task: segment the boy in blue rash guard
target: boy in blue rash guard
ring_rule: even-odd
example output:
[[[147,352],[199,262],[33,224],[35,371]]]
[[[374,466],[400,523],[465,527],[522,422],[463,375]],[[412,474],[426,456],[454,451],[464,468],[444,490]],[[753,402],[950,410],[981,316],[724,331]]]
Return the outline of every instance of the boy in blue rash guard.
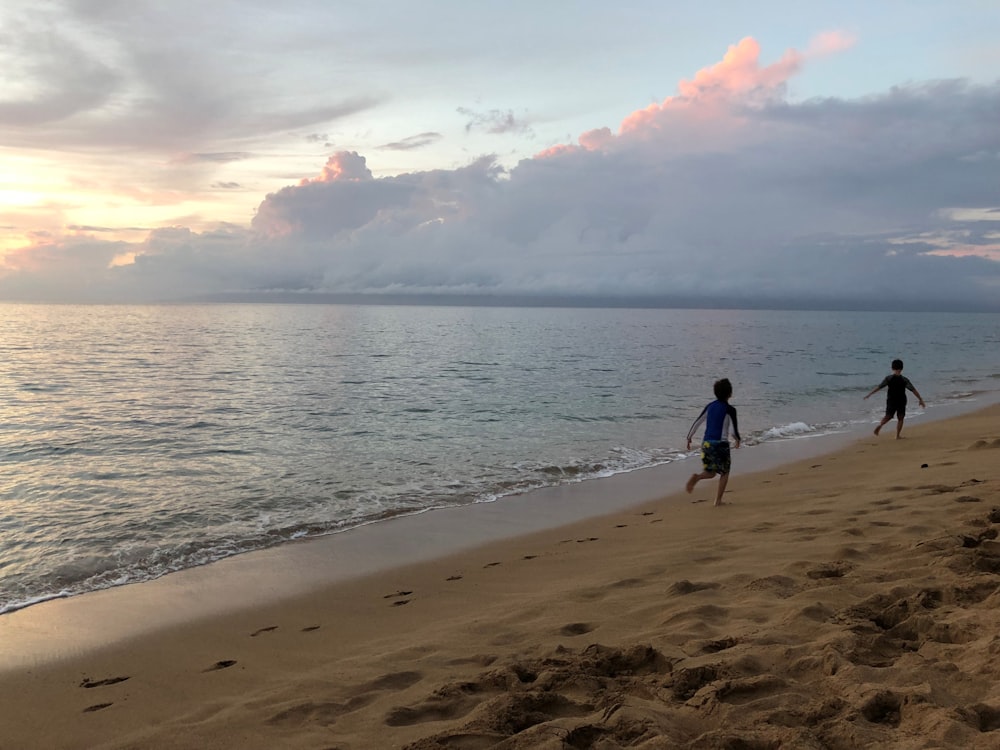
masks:
[[[896,438],[900,439],[906,412],[907,397],[906,393],[907,389],[915,394],[921,407],[926,408],[925,403],[920,394],[910,381],[902,375],[903,363],[901,359],[895,359],[891,364],[892,373],[884,378],[881,383],[866,395],[863,399],[867,399],[883,388],[887,388],[887,398],[885,415],[874,429],[874,435],[878,436],[882,427],[886,424],[895,416],[897,419]]]
[[[713,478],[717,473],[720,477],[715,506],[723,505],[722,498],[726,488],[731,467],[730,446],[727,436],[731,425],[735,440],[735,449],[740,447],[741,439],[738,426],[736,409],[728,403],[733,391],[730,381],[725,378],[715,382],[713,388],[717,400],[707,405],[692,425],[687,435],[687,450],[691,450],[691,443],[694,435],[702,423],[706,424],[702,445],[702,459],[704,470],[701,474],[692,474],[686,485],[686,491],[690,494],[699,480]]]

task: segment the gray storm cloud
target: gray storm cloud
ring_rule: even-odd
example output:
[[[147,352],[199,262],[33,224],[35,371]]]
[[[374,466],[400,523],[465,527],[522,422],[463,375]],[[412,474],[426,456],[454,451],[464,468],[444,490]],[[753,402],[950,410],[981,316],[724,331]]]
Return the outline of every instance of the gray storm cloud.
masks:
[[[659,111],[654,125],[601,140],[601,148],[568,147],[525,160],[507,173],[487,157],[459,170],[425,172],[380,179],[350,172],[363,156],[335,154],[322,177],[266,197],[253,226],[284,248],[297,246],[323,274],[305,284],[310,291],[511,294],[708,298],[882,302],[900,299],[932,305],[973,299],[987,306],[996,303],[1000,264],[986,257],[947,257],[939,243],[907,241],[912,234],[943,238],[945,253],[949,248],[997,252],[989,221],[956,223],[944,213],[953,206],[993,208],[1000,171],[1000,130],[992,126],[1000,112],[1000,87],[971,87],[951,82],[906,88],[861,101],[821,100],[797,105],[771,100],[762,105],[733,100],[701,131],[697,108]]]

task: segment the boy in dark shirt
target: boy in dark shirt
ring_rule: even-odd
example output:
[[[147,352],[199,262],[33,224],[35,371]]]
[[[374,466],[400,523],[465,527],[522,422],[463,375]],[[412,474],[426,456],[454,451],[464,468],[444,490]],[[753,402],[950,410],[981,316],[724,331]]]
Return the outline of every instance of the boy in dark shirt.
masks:
[[[894,359],[891,365],[893,373],[885,377],[882,382],[864,397],[865,400],[883,388],[887,388],[887,399],[885,416],[874,430],[874,435],[878,436],[882,427],[894,417],[897,417],[896,438],[899,439],[905,417],[907,400],[906,391],[911,391],[917,396],[920,406],[925,409],[925,403],[918,391],[908,379],[902,375],[903,363],[901,359]]]
[[[705,422],[706,427],[702,443],[702,459],[704,471],[699,474],[692,474],[686,485],[686,490],[690,495],[698,481],[720,475],[715,506],[721,506],[731,467],[730,446],[728,439],[728,433],[731,425],[735,439],[735,449],[740,447],[741,439],[738,427],[736,409],[728,403],[733,391],[730,381],[725,378],[715,382],[713,388],[717,400],[705,406],[687,433],[687,450],[691,451],[691,442],[699,426]]]

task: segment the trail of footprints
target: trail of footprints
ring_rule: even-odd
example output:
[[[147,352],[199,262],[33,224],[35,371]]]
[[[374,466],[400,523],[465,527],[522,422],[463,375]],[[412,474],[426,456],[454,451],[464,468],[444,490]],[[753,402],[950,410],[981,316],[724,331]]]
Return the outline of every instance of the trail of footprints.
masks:
[[[419,703],[392,708],[384,717],[386,726],[410,726],[435,721],[468,719],[460,728],[430,735],[403,750],[455,747],[535,747],[559,736],[566,747],[628,747],[656,737],[690,748],[738,747],[750,750],[802,746],[840,747],[887,746],[912,713],[934,700],[912,689],[860,689],[818,690],[814,687],[846,670],[886,670],[928,645],[936,647],[942,673],[960,673],[948,660],[947,647],[969,644],[979,638],[975,618],[960,617],[982,605],[993,612],[1000,597],[1000,546],[997,542],[1000,507],[969,520],[972,530],[940,535],[916,545],[934,564],[944,563],[963,583],[927,589],[902,580],[887,593],[879,593],[834,613],[820,604],[803,609],[802,615],[837,628],[819,654],[813,643],[780,645],[789,661],[783,670],[769,669],[775,662],[759,658],[782,639],[765,625],[752,632],[688,641],[680,653],[667,655],[647,645],[615,647],[594,643],[578,649],[561,645],[545,656],[496,664],[493,657],[478,657],[485,669],[475,680],[441,684]],[[369,684],[344,687],[344,701],[306,702],[270,716],[268,724],[333,723],[340,717],[370,704],[386,692],[406,690],[424,679],[417,670],[388,673]],[[858,564],[846,559],[803,565],[801,577],[773,575],[744,583],[749,590],[784,598],[849,577]],[[943,720],[961,724],[974,733],[1000,733],[1000,706],[976,703],[938,707]],[[956,486],[889,487],[887,492],[950,496],[955,503],[972,506],[984,501],[966,491],[983,483],[973,478]],[[678,580],[665,589],[668,597],[687,597],[724,588],[722,582]],[[599,622],[572,622],[561,627],[559,636],[575,638],[599,628]],[[81,689],[104,689],[130,680],[129,675],[99,679],[83,678]],[[414,591],[400,590],[383,596],[394,608],[413,601]],[[873,512],[897,512],[906,506],[887,498],[873,503]],[[207,673],[228,669],[238,662],[224,658],[202,670]],[[846,526],[844,536],[864,538],[865,527]],[[84,713],[98,712],[115,705],[110,701],[86,706]],[[845,520],[858,525],[869,513],[861,510]],[[872,518],[866,522],[873,531],[892,522]],[[255,638],[278,630],[267,625],[248,635]],[[599,537],[564,539],[563,543],[593,543]],[[854,547],[844,547],[845,556],[865,556]],[[616,581],[611,587],[639,585],[641,581]],[[763,523],[749,531],[770,530],[775,524]],[[445,580],[459,582],[464,575],[454,574]],[[302,632],[316,631],[321,625],[309,625]],[[824,515],[822,509],[802,515]]]
[[[90,689],[110,686],[130,680],[130,676],[120,676],[96,680],[84,676],[79,686],[86,689]],[[399,590],[383,596],[395,608],[409,603],[414,592],[410,590]],[[222,659],[202,670],[203,673],[217,672],[235,666],[238,662],[232,659]],[[594,629],[585,623],[573,623],[562,628],[566,635],[581,635]],[[92,713],[113,707],[114,701],[91,704],[83,709],[82,713]],[[278,630],[278,626],[272,625],[260,628],[249,634],[252,639]],[[344,706],[332,713],[337,714],[360,708],[361,704],[354,702],[351,708]],[[564,540],[580,543],[600,541],[596,536],[574,540]],[[317,624],[301,628],[301,632],[310,632],[318,630],[321,626]],[[455,574],[444,579],[449,582],[463,580],[463,575]],[[304,710],[296,714],[304,718],[313,717],[313,712]],[[290,715],[284,715],[272,720],[278,723],[289,720]],[[490,568],[502,565],[500,561],[487,563],[483,568]],[[522,560],[529,561],[535,559],[539,556],[531,554],[522,556]],[[385,677],[386,685],[394,684],[393,675]],[[620,524],[617,528],[624,528],[626,524]],[[642,515],[652,515],[652,513],[645,513]],[[415,673],[404,673],[411,676]]]
[[[118,676],[95,680],[85,676],[78,686],[85,689],[101,688],[119,684],[130,680],[132,676]],[[217,672],[235,666],[238,662],[232,659],[222,659],[202,670],[203,673]],[[114,705],[114,701],[109,701],[90,705],[82,709],[82,713],[91,713],[107,709]],[[249,637],[254,638],[266,633],[270,633],[278,630],[278,626],[271,625],[261,628],[249,634]],[[319,630],[321,626],[317,624],[300,628],[303,633]]]

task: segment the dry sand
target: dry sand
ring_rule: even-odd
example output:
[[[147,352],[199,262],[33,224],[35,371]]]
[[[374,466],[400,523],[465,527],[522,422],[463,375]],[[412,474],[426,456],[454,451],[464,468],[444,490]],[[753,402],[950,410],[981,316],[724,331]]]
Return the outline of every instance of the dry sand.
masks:
[[[353,750],[372,748],[733,748],[1000,748],[1000,405],[949,420],[906,427],[903,440],[868,437],[837,452],[750,475],[734,473],[723,508],[713,508],[714,481],[651,504],[333,585],[293,599],[179,624],[129,640],[0,673],[0,748],[295,748]]]

